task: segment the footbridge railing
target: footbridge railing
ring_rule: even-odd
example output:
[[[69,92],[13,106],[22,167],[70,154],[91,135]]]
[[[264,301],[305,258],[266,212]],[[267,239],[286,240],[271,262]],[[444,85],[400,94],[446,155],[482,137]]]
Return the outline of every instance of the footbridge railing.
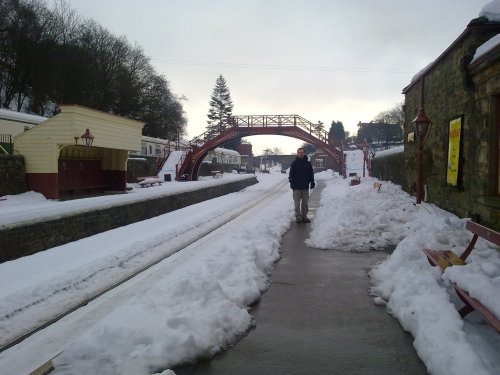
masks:
[[[322,127],[321,123],[313,123],[298,115],[239,115],[237,116],[231,116],[228,120],[226,124],[221,125],[213,130],[209,130],[194,138],[191,142],[192,144],[199,145],[203,144],[217,136],[228,129],[234,127],[244,128],[245,127],[271,127],[294,126],[300,127],[327,144],[328,138],[328,134]]]
[[[343,149],[329,143],[328,134],[323,128],[321,123],[316,124],[309,121],[298,115],[240,115],[230,117],[227,122],[208,130],[190,141],[191,149],[187,155],[185,160],[178,169],[177,178],[179,180],[181,176],[189,176],[188,179],[193,180],[197,179],[197,172],[201,162],[209,150],[216,148],[233,139],[255,135],[281,135],[293,137],[314,145],[322,149],[337,163],[339,173],[345,176],[345,163]]]

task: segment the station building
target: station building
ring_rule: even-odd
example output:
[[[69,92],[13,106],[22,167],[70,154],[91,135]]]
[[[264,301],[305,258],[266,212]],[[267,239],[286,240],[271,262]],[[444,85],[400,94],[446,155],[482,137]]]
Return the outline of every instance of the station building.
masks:
[[[372,176],[398,183],[409,193],[416,194],[416,175],[420,140],[424,140],[422,148],[422,175],[425,200],[459,216],[471,218],[493,229],[500,230],[500,22],[482,17],[472,20],[459,37],[431,63],[419,72],[403,90],[405,100],[404,153],[373,159]],[[414,124],[419,108],[423,108],[431,124],[426,136],[418,137]]]
[[[57,199],[64,195],[108,191],[126,191],[127,173],[127,162],[130,151],[140,151],[143,123],[103,112],[76,105],[61,105],[59,114],[38,124],[14,137],[14,154],[23,156],[25,161],[27,189],[42,193],[46,198]]]

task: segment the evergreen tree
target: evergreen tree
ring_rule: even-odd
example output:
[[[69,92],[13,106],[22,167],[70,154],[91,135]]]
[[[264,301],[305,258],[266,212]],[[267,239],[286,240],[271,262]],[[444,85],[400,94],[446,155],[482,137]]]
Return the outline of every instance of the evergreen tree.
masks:
[[[312,154],[316,152],[316,146],[313,145],[308,143],[304,143],[299,147],[301,147],[303,148],[306,155]]]
[[[328,135],[330,143],[335,142],[344,141],[346,137],[346,135],[343,124],[341,121],[337,122],[336,121],[332,121]]]
[[[221,74],[216,80],[216,84],[213,90],[209,104],[210,108],[208,113],[207,130],[211,136],[218,134],[228,127],[229,119],[232,115],[233,104],[231,98],[230,93],[225,80]]]
[[[49,116],[57,113],[59,104],[76,104],[139,120],[145,123],[142,135],[174,139],[186,124],[181,99],[172,93],[166,78],[156,72],[140,46],[133,46],[123,37],[117,37],[93,20],[82,20],[69,6],[65,0],[56,0],[53,11],[48,9],[46,0],[0,0],[0,106]]]

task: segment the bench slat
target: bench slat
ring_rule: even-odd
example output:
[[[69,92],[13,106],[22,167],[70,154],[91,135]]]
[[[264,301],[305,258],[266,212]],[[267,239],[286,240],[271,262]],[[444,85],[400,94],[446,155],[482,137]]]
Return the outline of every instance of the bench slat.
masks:
[[[424,249],[424,253],[426,254],[429,261],[431,265],[440,267],[443,272],[447,267],[454,265],[463,265],[466,263],[451,250],[446,250],[442,251],[438,250]]]
[[[460,257],[450,250],[447,250],[443,252],[443,254],[448,261],[453,265],[465,265],[465,261]]]
[[[440,267],[442,273],[449,266],[456,266],[465,265],[465,261],[472,251],[479,236],[499,246],[500,246],[500,233],[494,231],[477,223],[468,220],[466,224],[466,229],[470,231],[474,234],[470,242],[460,257],[450,250],[437,250],[425,249],[423,250],[426,255],[428,260],[431,265]],[[497,333],[500,333],[500,320],[482,304],[477,300],[473,298],[465,291],[461,289],[454,283],[455,290],[458,296],[466,305],[459,310],[459,314],[463,318],[471,312],[476,311],[495,329]]]
[[[466,315],[473,310],[477,311],[496,331],[498,333],[500,333],[500,320],[492,313],[482,304],[477,300],[473,298],[465,291],[461,289],[455,285],[455,289],[460,299],[464,302],[466,306],[460,310],[460,314],[462,318]]]
[[[500,246],[500,233],[497,232],[479,224],[471,221],[467,221],[466,225],[466,229],[467,229],[473,233],[489,241],[498,246]]]

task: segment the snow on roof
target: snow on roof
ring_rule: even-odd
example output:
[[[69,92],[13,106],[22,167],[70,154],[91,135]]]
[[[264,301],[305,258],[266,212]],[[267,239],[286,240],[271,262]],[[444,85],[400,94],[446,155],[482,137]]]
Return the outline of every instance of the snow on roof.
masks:
[[[494,0],[487,4],[483,7],[479,14],[480,17],[486,17],[489,21],[494,22],[500,22],[500,0]]]
[[[165,144],[167,144],[171,141],[164,139],[158,138],[146,136],[142,136],[142,140],[144,141],[158,143]]]
[[[500,44],[500,34],[497,34],[497,35],[493,37],[479,47],[477,49],[471,62],[471,64],[478,60],[478,59],[486,54]]]
[[[393,154],[400,153],[404,152],[404,145],[399,146],[395,147],[389,149],[376,152],[374,158],[391,155]]]
[[[218,153],[223,153],[229,155],[240,155],[237,151],[229,149],[218,147],[214,150]]]
[[[11,120],[21,122],[34,124],[38,124],[48,119],[48,118],[42,116],[24,113],[14,111],[6,109],[0,109],[0,118],[8,120]]]
[[[467,33],[467,28],[438,58],[432,61],[426,66],[416,74],[412,78],[410,84],[403,89],[403,93],[405,93],[423,76],[440,60],[443,56],[447,54],[454,44],[455,44],[464,37]],[[500,22],[500,0],[494,0],[484,6],[479,13],[479,17],[484,17],[490,22]]]

